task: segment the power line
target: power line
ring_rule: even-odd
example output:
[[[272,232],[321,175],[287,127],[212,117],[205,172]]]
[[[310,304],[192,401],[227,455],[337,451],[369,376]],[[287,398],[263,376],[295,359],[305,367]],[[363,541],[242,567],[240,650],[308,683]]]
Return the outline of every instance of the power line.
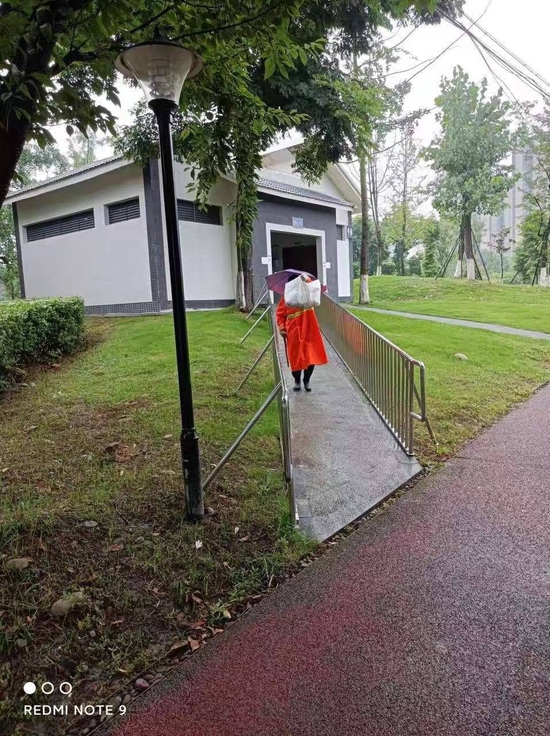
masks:
[[[503,69],[514,75],[521,80],[537,93],[547,100],[550,100],[550,93],[541,87],[539,83],[516,67],[509,61],[501,56],[471,31],[471,27],[467,28],[457,20],[448,16],[444,12],[440,11],[440,15],[452,25],[460,29],[469,36],[470,39],[479,47],[483,48],[486,53]],[[550,83],[546,82],[544,83],[550,87]]]
[[[414,33],[418,30],[419,26],[417,25],[413,27],[413,28],[405,37],[394,46],[387,49],[390,52],[398,48],[407,41],[410,37]]]
[[[542,82],[550,87],[550,83],[539,73],[525,62],[495,37],[484,28],[477,23],[477,21],[473,21],[474,24],[483,33],[516,61],[522,65],[526,69],[537,77]],[[467,14],[464,14],[468,20],[472,21]]]
[[[465,35],[470,31],[463,26],[462,27],[463,32],[457,38],[435,57],[430,60],[423,69],[420,70],[407,79],[405,83],[409,83],[409,82],[435,63],[437,61],[459,41]],[[473,21],[471,27],[485,16],[493,0],[489,0],[482,14],[478,17],[477,21]],[[448,19],[448,17],[441,12],[442,17]]]

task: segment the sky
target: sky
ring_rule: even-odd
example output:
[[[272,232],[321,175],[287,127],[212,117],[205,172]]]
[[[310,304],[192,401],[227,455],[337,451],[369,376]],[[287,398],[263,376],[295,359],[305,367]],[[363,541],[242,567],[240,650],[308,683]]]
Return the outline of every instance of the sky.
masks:
[[[464,36],[439,59],[426,69],[421,66],[413,71],[405,71],[419,62],[433,58],[460,36],[460,31],[447,23],[434,26],[420,26],[406,39],[411,27],[391,33],[391,46],[401,44],[402,57],[394,67],[391,79],[395,83],[406,80],[415,72],[420,71],[411,81],[412,89],[406,100],[405,110],[432,109],[442,76],[451,76],[455,66],[459,64],[467,71],[471,78],[477,81],[486,75],[491,90],[496,91],[497,85],[480,55],[469,38]],[[550,56],[548,49],[547,29],[550,23],[550,4],[544,0],[491,0],[466,0],[464,11],[474,20],[480,19],[478,23],[544,77],[550,79]],[[121,125],[131,121],[130,109],[140,99],[141,91],[121,84],[122,107],[113,109]],[[536,100],[536,94],[510,73],[501,71],[492,63],[497,73],[520,100]],[[417,130],[417,139],[423,146],[430,143],[438,129],[434,112],[420,120]],[[62,127],[57,127],[55,134],[62,148],[66,147],[66,136]],[[102,156],[111,155],[109,149],[103,148],[98,153]],[[480,30],[474,29],[477,35],[484,38]],[[469,23],[464,17],[461,21],[469,27]]]

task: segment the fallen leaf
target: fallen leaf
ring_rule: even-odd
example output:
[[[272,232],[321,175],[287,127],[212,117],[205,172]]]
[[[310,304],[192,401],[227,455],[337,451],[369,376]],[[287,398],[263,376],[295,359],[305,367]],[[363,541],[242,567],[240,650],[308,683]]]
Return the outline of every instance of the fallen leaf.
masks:
[[[164,439],[172,439],[173,437],[173,435],[172,434],[168,434],[164,436]]]
[[[249,541],[250,537],[248,536],[247,536],[240,538],[238,541],[241,543]]]
[[[189,636],[188,640],[191,651],[196,651],[201,646],[200,642],[190,637]]]
[[[111,622],[111,625],[114,626],[119,625],[123,623],[125,619],[123,618]]]
[[[235,535],[239,532],[239,528],[237,525],[234,529],[234,533]]]
[[[124,545],[122,544],[114,544],[109,546],[109,551],[116,552],[120,551],[123,549]]]
[[[195,547],[197,550],[202,548],[203,546],[203,542],[200,540],[196,540],[195,543]]]
[[[198,594],[192,592],[191,597],[192,602],[193,602],[199,605],[203,604],[204,601],[203,600]]]
[[[176,656],[183,653],[187,649],[189,645],[188,640],[181,640],[174,642],[168,654],[169,658],[170,657]]]

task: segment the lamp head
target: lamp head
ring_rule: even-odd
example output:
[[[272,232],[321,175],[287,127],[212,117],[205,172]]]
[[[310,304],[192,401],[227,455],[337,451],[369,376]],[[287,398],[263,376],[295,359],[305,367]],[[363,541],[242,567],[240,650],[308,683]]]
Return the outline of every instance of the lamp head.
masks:
[[[115,66],[120,73],[129,78],[136,80],[144,93],[148,103],[158,100],[166,100],[178,107],[182,88],[185,81],[197,75],[202,69],[202,60],[194,52],[175,43],[156,37],[151,41],[135,45],[122,52],[115,61]]]

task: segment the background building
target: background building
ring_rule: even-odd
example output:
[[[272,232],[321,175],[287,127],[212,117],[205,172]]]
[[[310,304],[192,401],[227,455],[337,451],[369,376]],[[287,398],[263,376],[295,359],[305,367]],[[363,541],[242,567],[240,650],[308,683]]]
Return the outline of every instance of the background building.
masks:
[[[520,228],[526,213],[526,195],[532,190],[533,164],[533,153],[527,150],[512,152],[512,166],[521,176],[508,193],[505,208],[498,216],[484,216],[480,218],[483,230],[481,243],[482,247],[487,247],[494,243],[494,237],[500,233],[504,227],[510,229],[508,240],[513,250],[519,244],[521,232]]]

